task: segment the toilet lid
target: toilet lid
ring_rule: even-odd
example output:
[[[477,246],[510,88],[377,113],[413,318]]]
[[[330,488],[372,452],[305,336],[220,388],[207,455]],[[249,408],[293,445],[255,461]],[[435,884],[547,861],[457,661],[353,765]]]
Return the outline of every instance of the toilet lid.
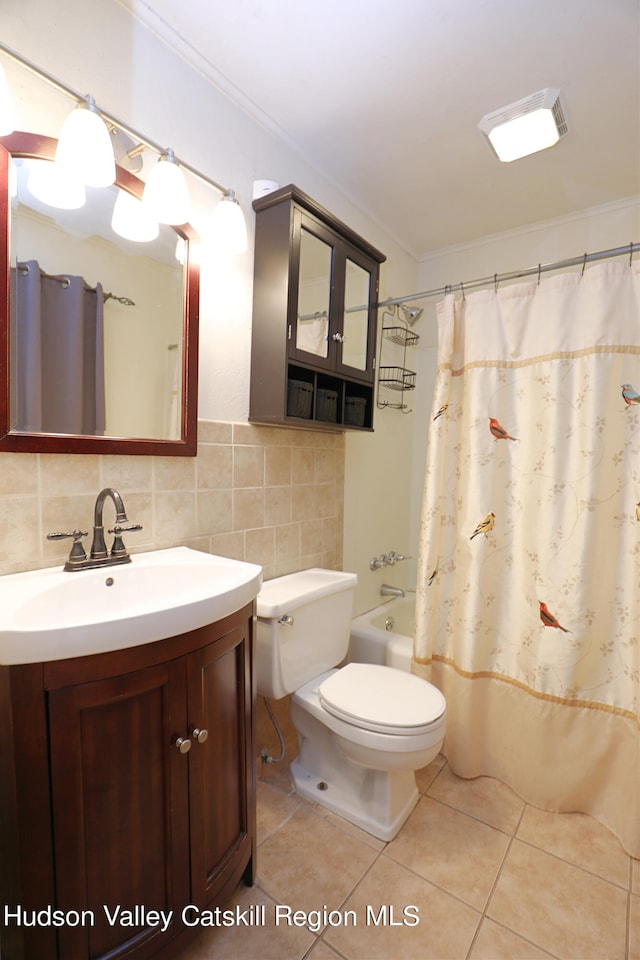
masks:
[[[380,732],[415,734],[422,727],[429,726],[444,714],[446,707],[445,698],[438,689],[426,681],[414,675],[398,669],[380,665],[350,663],[334,673],[319,685],[318,694],[323,707],[335,716],[355,725]]]

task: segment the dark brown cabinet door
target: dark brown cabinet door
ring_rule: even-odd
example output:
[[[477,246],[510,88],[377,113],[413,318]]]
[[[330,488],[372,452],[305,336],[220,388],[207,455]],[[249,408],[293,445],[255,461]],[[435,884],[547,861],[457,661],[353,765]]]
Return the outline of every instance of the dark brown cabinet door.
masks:
[[[185,701],[185,662],[183,658],[120,676],[50,691],[49,704],[54,850],[58,910],[79,912],[83,920],[75,926],[68,923],[58,931],[60,956],[76,959],[127,956],[134,946],[136,958],[152,956],[169,936],[158,923],[148,923],[149,911],[168,911],[189,902],[188,849],[188,754],[181,752],[175,741],[188,735]]]
[[[254,765],[250,643],[248,627],[236,629],[220,640],[190,654],[187,660],[189,731],[193,746],[189,755],[190,774],[191,862],[191,902],[198,905],[224,902],[246,870],[251,871],[252,845],[255,836]]]

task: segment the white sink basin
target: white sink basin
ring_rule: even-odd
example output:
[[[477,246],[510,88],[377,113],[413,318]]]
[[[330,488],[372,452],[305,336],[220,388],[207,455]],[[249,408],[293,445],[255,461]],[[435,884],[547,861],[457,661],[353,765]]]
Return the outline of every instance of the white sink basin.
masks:
[[[0,576],[0,664],[30,663],[62,659],[131,647],[180,634],[219,620],[241,608],[257,596],[262,582],[262,567],[195,551],[185,546],[132,555],[131,563],[84,571],[66,572],[59,567]]]

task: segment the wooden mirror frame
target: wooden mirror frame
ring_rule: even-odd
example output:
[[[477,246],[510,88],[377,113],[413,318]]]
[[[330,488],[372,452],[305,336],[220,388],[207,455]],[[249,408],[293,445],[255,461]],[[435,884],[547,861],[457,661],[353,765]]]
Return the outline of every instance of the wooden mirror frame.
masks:
[[[10,162],[12,157],[54,160],[57,140],[41,135],[21,132],[0,138],[0,260],[5,266],[5,274],[0,284],[0,452],[108,454],[173,456],[195,456],[197,443],[198,336],[199,316],[199,266],[189,254],[190,241],[196,239],[196,234],[188,224],[173,228],[177,235],[186,241],[183,323],[181,439],[175,440],[77,435],[28,433],[11,430],[10,391],[10,213],[9,180]],[[118,165],[115,185],[141,199],[145,183]]]

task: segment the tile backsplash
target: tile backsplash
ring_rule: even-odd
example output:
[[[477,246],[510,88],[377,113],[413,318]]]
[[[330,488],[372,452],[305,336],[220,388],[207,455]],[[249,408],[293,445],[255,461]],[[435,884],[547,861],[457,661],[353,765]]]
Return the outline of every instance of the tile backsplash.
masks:
[[[198,455],[194,458],[0,453],[0,575],[64,563],[72,541],[47,541],[47,532],[80,530],[90,533],[85,542],[88,551],[96,495],[104,486],[113,486],[122,494],[130,523],[141,523],[144,529],[124,536],[130,553],[181,545],[263,565],[265,579],[310,566],[341,567],[342,559],[344,468],[344,438],[342,434],[213,421],[199,421]],[[112,524],[114,513],[109,500],[104,513],[105,529]]]

